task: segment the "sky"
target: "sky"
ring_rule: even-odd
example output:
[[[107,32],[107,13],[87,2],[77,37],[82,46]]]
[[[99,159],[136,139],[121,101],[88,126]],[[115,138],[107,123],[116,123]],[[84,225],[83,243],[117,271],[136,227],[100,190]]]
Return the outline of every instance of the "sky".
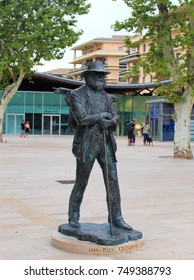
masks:
[[[91,3],[90,13],[78,17],[78,21],[77,26],[84,31],[79,40],[73,45],[77,45],[99,37],[112,37],[112,35],[127,35],[126,31],[124,30],[117,32],[111,29],[111,25],[115,23],[116,20],[121,21],[127,19],[130,15],[130,10],[125,3],[121,0],[111,1],[113,0],[88,0],[88,3]],[[61,68],[70,68],[74,66],[69,63],[73,60],[74,52],[71,48],[66,48],[66,53],[63,59],[56,61],[45,62],[43,66],[36,67],[37,72],[42,72],[54,69]]]

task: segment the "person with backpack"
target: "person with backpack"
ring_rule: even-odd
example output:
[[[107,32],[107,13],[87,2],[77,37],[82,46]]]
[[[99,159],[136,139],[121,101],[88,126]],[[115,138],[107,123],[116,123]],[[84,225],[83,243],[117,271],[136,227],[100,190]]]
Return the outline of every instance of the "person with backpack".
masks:
[[[127,122],[126,127],[128,135],[128,145],[135,145],[135,127],[136,119],[133,118],[132,120]]]

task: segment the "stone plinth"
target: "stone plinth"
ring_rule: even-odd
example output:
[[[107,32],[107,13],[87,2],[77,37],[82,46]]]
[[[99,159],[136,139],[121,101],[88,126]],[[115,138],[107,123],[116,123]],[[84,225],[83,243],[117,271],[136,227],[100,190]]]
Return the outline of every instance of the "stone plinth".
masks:
[[[114,254],[118,254],[130,252],[138,249],[143,246],[143,242],[144,244],[142,233],[136,230],[124,230],[113,227],[113,235],[110,234],[110,228],[109,224],[98,224],[87,223],[81,224],[80,228],[76,229],[69,226],[69,224],[64,224],[59,226],[59,230],[53,233],[52,236],[51,245],[59,249],[70,252],[82,254],[107,255]]]

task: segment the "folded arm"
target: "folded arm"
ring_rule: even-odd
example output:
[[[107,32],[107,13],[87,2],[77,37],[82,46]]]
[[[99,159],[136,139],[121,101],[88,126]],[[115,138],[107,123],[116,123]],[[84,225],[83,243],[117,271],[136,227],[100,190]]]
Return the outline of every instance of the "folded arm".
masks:
[[[118,123],[118,118],[115,114],[115,110],[111,103],[108,105],[108,109],[107,112],[104,112],[92,114],[88,114],[85,107],[85,104],[83,104],[81,99],[78,93],[74,92],[72,92],[71,96],[70,105],[73,116],[79,126],[88,126],[93,125],[97,123],[99,123],[102,128],[105,129],[111,126],[114,130],[115,129]]]

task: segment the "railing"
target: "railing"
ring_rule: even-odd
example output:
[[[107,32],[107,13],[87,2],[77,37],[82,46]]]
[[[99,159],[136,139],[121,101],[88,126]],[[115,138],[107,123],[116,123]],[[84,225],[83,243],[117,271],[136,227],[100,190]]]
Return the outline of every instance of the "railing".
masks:
[[[130,69],[128,70],[127,70],[119,72],[119,78],[123,78],[126,74],[130,74],[131,73],[131,69]],[[131,76],[135,77],[138,77],[140,75],[138,74],[135,74]]]
[[[119,72],[119,76],[120,78],[125,76],[125,75],[130,73],[130,70],[124,70],[126,71]]]
[[[132,53],[128,55],[126,55],[120,58],[119,61],[120,62],[126,62],[131,60],[135,58],[136,59],[140,57],[140,53],[139,52],[136,52]]]

